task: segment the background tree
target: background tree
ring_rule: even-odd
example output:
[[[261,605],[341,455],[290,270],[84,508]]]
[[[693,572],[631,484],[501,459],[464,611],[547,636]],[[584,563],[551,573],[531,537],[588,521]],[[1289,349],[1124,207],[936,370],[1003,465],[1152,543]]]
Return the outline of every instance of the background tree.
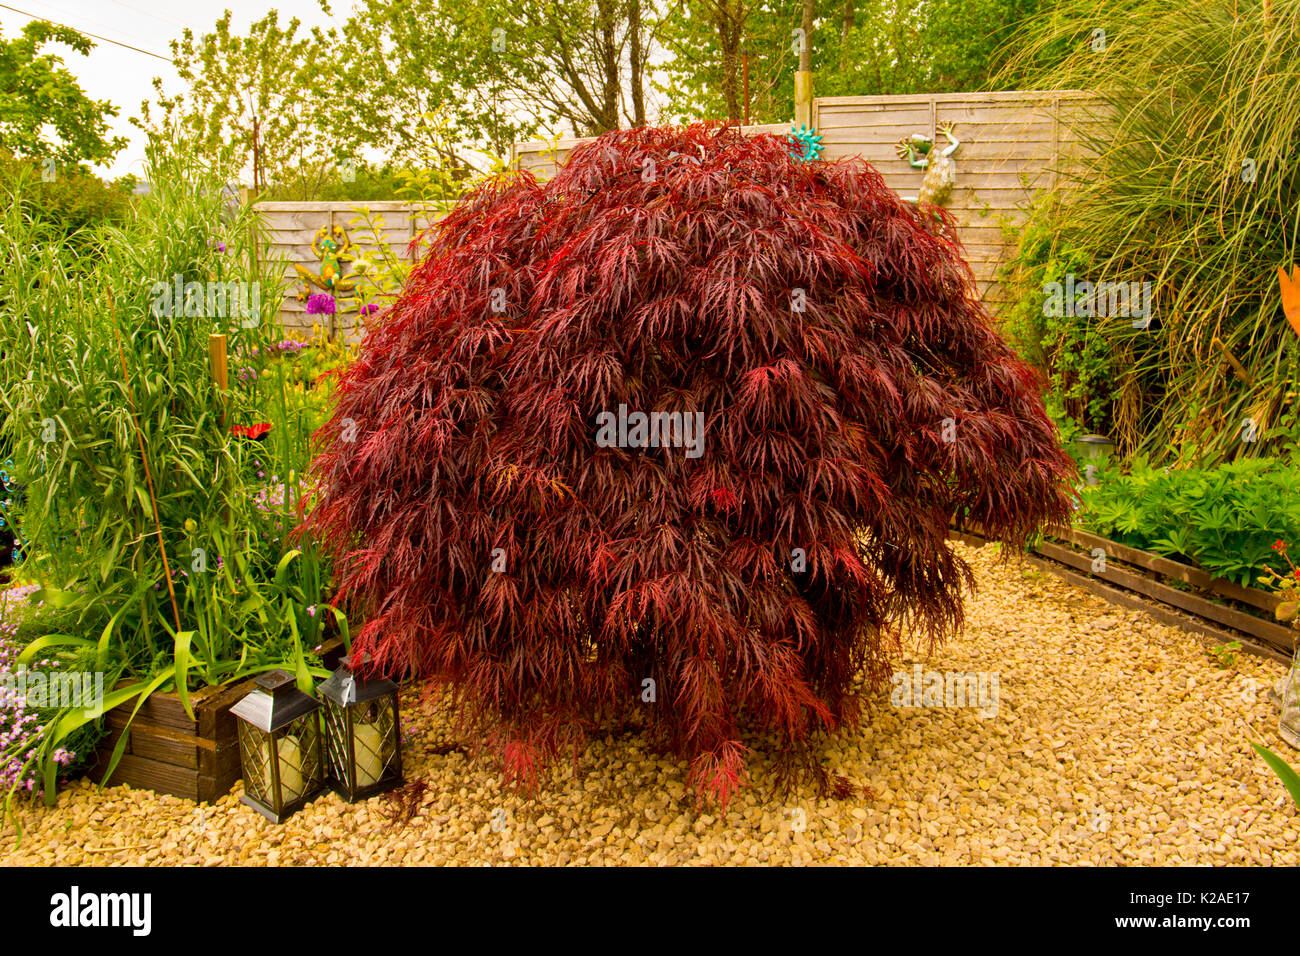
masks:
[[[153,80],[161,115],[155,116],[145,101],[139,125],[152,132],[180,137],[197,151],[226,158],[245,171],[256,188],[286,180],[328,176],[338,158],[352,156],[351,143],[331,140],[327,120],[334,111],[352,109],[339,73],[333,69],[329,54],[335,38],[318,30],[300,37],[300,21],[295,18],[282,28],[273,9],[266,16],[251,25],[245,37],[232,33],[229,10],[216,22],[213,32],[196,37],[189,28],[171,46],[173,62],[188,91],[171,97],[164,94],[160,77]]]
[[[749,55],[751,82],[751,119],[755,122],[778,122],[791,117],[793,90],[791,73],[798,65],[791,32],[800,23],[801,7],[764,0],[684,0],[672,12],[664,27],[664,44],[671,55],[659,71],[658,88],[666,95],[666,116],[674,120],[727,117],[732,122],[743,120],[743,56]]]
[[[724,116],[734,121],[744,116],[743,104],[736,97],[741,84],[743,54],[749,54],[751,81],[751,118],[756,123],[788,122],[792,115],[794,71],[799,67],[793,32],[811,12],[810,57],[817,95],[860,95],[956,92],[1014,88],[1024,74],[994,76],[1006,60],[1018,23],[1051,6],[1056,0],[801,0],[685,0],[672,9],[663,32],[670,57],[662,66],[660,83],[671,119]]]
[[[52,157],[61,164],[106,163],[128,142],[123,136],[108,137],[108,118],[118,115],[118,109],[107,101],[95,101],[86,96],[59,56],[40,51],[49,42],[63,43],[85,57],[95,44],[73,29],[35,20],[22,28],[21,36],[9,41],[0,40],[0,144],[15,156],[37,158]]]
[[[1014,88],[1020,75],[995,77],[1010,53],[1008,43],[1025,20],[1054,5],[1054,0],[846,0],[839,22],[826,21],[818,37],[817,89],[821,95],[858,95],[959,92]]]
[[[652,0],[489,0],[473,4],[438,1],[415,5],[401,0],[368,0],[343,28],[338,56],[351,88],[364,91],[366,109],[338,116],[343,134],[391,151],[401,159],[429,137],[428,118],[446,121],[456,140],[498,157],[507,156],[512,142],[543,129],[586,136],[647,121],[647,69],[660,21]]]

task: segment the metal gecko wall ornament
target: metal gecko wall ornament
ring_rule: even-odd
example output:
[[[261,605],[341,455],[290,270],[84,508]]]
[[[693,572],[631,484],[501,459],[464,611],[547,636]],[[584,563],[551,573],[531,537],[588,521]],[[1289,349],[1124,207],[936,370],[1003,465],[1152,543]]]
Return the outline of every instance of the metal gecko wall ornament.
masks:
[[[939,124],[938,129],[948,140],[950,145],[940,152],[935,150],[933,139],[926,134],[913,134],[900,140],[895,147],[898,157],[907,161],[913,168],[925,170],[918,197],[903,197],[909,202],[943,206],[949,199],[956,180],[956,168],[952,156],[961,144],[954,134],[955,124],[947,122]]]
[[[294,269],[303,282],[297,298],[304,301],[311,295],[313,286],[336,297],[355,291],[359,276],[344,277],[346,264],[355,260],[357,249],[342,225],[324,225],[316,233],[309,248],[321,263],[319,276],[300,264],[294,264]]]

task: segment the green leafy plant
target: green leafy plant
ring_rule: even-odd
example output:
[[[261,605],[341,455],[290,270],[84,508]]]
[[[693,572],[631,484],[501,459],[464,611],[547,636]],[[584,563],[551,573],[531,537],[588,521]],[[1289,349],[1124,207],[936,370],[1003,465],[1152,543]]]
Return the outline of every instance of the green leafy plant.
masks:
[[[1246,459],[1211,467],[1155,468],[1140,456],[1124,465],[1103,466],[1095,475],[1097,484],[1080,489],[1081,507],[1074,520],[1078,527],[1130,546],[1192,561],[1214,575],[1246,586],[1267,570],[1287,572],[1285,559],[1274,546],[1279,539],[1286,541],[1300,538],[1300,466],[1276,459]]]
[[[1225,644],[1216,645],[1209,649],[1209,655],[1219,667],[1224,669],[1233,667],[1236,662],[1235,652],[1239,651],[1242,645],[1240,641],[1232,641]]]
[[[1049,387],[1045,402],[1067,445],[1074,436],[1085,431],[1106,433],[1111,427],[1110,413],[1115,373],[1112,344],[1100,326],[1107,318],[1066,313],[1054,315],[1044,308],[1043,287],[1052,282],[1065,283],[1068,276],[1084,277],[1091,274],[1091,256],[1061,237],[1052,226],[1056,198],[1050,193],[1036,195],[1023,223],[1002,222],[1003,235],[1014,252],[999,269],[999,279],[1010,291],[1010,301],[1001,314],[1001,331],[1023,357],[1043,371]]]
[[[89,239],[89,227],[100,224],[123,224],[131,212],[133,179],[128,176],[109,184],[76,166],[61,167],[52,179],[46,181],[39,161],[0,156],[0,187],[6,194],[22,196],[24,215],[49,222],[70,239],[81,242]]]
[[[400,248],[396,249],[389,243],[386,230],[389,223],[383,214],[362,206],[348,224],[358,231],[358,243],[361,248],[354,263],[353,272],[358,278],[356,298],[364,327],[368,318],[392,303],[412,270],[415,262]]]

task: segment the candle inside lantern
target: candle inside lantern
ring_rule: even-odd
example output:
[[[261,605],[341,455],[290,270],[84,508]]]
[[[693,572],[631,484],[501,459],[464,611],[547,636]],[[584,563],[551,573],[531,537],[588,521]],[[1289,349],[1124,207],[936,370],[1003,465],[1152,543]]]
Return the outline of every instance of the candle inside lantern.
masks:
[[[354,738],[356,761],[356,787],[370,786],[378,782],[383,771],[383,762],[381,756],[383,737],[378,725],[370,723],[359,723],[354,726]]]
[[[303,785],[301,749],[298,739],[293,736],[287,736],[280,739],[277,744],[282,800],[283,804],[288,804],[302,795],[304,789]],[[264,778],[269,784],[271,780],[270,753],[264,761]]]

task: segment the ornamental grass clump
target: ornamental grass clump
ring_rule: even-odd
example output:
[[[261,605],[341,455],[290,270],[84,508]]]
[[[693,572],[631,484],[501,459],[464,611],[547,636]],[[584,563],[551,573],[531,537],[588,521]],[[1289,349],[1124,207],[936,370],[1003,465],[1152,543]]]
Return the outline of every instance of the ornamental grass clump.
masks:
[[[1060,163],[1058,187],[1040,198],[1008,266],[1013,317],[1061,389],[1067,408],[1087,428],[1108,432],[1123,454],[1141,453],[1159,465],[1183,461],[1212,465],[1242,457],[1285,453],[1298,425],[1295,394],[1300,384],[1300,341],[1285,314],[1279,267],[1290,273],[1300,259],[1300,170],[1294,148],[1300,136],[1300,83],[1296,83],[1296,51],[1300,38],[1300,0],[1149,0],[1107,5],[1102,17],[1094,0],[1058,0],[1050,15],[1026,20],[1003,78],[1040,90],[1089,90],[1097,103],[1062,111],[1060,142],[1080,147],[1070,162]],[[1081,291],[1067,314],[1046,302],[1046,281],[1061,282],[1072,272],[1076,286],[1108,284],[1111,292],[1094,300]],[[1148,288],[1144,318],[1115,308],[1118,285]]]
[[[547,758],[607,721],[639,713],[651,738],[690,762],[690,782],[724,800],[744,777],[744,734],[775,733],[786,756],[809,755],[816,734],[853,724],[867,692],[887,683],[898,632],[934,639],[958,626],[970,573],[946,541],[953,519],[976,521],[989,537],[1019,545],[1042,524],[1066,518],[1068,460],[1059,449],[1030,372],[993,333],[957,249],[862,162],[799,163],[781,139],[701,125],[616,132],[579,147],[549,182],[524,173],[497,179],[468,196],[435,228],[428,253],[340,381],[336,414],[322,430],[321,501],[306,523],[337,553],[340,596],[369,617],[352,650],[380,669],[452,684],[455,713],[500,751],[509,778],[531,784]]]

